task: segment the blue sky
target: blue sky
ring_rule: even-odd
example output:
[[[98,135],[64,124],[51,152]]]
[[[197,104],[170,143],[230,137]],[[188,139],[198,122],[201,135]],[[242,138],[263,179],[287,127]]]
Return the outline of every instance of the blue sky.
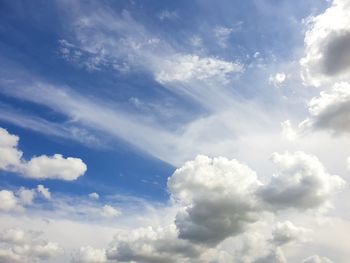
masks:
[[[347,246],[333,247],[330,243],[334,234],[350,226],[350,217],[345,200],[350,194],[347,185],[349,168],[350,74],[349,0],[326,0],[178,1],[0,1],[0,201],[0,228],[4,237],[22,233],[22,245],[34,238],[31,231],[42,230],[42,239],[56,242],[46,256],[13,252],[21,244],[0,238],[6,249],[0,248],[0,262],[40,262],[236,262],[249,263],[268,262],[345,263],[350,253]],[[158,241],[174,243],[174,247],[159,247]],[[85,231],[85,237],[77,238],[74,229]],[[122,231],[130,231],[130,239],[126,238]],[[307,246],[312,254],[308,254],[300,246]],[[55,232],[55,228],[63,228],[61,235]],[[37,243],[28,244],[34,252]],[[99,233],[95,240],[91,228]],[[150,246],[149,250],[142,248],[145,243]],[[312,236],[321,227],[323,232]]]

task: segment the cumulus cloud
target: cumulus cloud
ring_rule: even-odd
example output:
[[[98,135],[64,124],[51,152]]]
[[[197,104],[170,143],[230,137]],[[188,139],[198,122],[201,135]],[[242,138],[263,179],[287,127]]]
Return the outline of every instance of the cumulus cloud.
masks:
[[[86,164],[80,159],[71,157],[65,158],[61,155],[57,154],[50,156],[43,155],[31,158],[29,161],[22,159],[22,152],[17,148],[18,146],[19,137],[11,134],[6,130],[0,127],[0,170],[15,172],[24,177],[36,179],[57,179],[70,181],[75,180],[86,172],[87,168]]]
[[[272,233],[273,239],[272,237],[273,242],[279,246],[280,246],[296,241],[305,241],[307,240],[307,236],[310,232],[310,230],[302,227],[298,227],[293,224],[292,222],[288,221],[282,223],[280,222],[279,221],[273,229]]]
[[[281,248],[277,247],[276,249],[270,251],[270,253],[266,256],[258,259],[253,263],[287,263],[287,261]]]
[[[156,73],[156,80],[162,83],[175,82],[186,82],[196,80],[209,80],[215,77],[215,78],[225,82],[230,74],[234,73],[241,72],[243,69],[242,65],[234,62],[230,62],[216,58],[208,57],[200,57],[196,55],[183,55],[179,54],[164,60],[161,68]]]
[[[24,175],[29,178],[38,179],[57,179],[70,181],[75,180],[86,172],[87,168],[86,164],[82,160],[78,158],[74,158],[70,157],[66,158],[59,154],[54,154],[53,156],[49,156],[43,155],[37,157],[33,157],[30,161],[26,163],[24,170]]]
[[[286,76],[287,77],[285,73],[283,72],[279,72],[281,73],[277,73],[273,75],[271,75],[269,76],[269,80],[268,80],[270,85],[272,85],[277,88],[280,88],[286,80]]]
[[[90,199],[97,200],[100,198],[99,194],[95,192],[91,193],[88,195]]]
[[[310,85],[319,86],[330,81],[349,79],[350,75],[350,15],[349,17],[350,9],[349,1],[345,0],[333,0],[332,5],[323,13],[317,16],[308,19],[308,29],[305,36],[305,55],[300,62],[303,68],[302,75],[306,84]]]
[[[102,208],[100,213],[102,217],[108,218],[112,218],[117,217],[121,215],[121,212],[117,209],[109,205],[104,205]]]
[[[18,200],[12,191],[6,190],[1,190],[0,193],[0,211],[2,211],[6,212],[20,209],[20,207],[18,203]]]
[[[86,247],[82,247],[72,255],[72,262],[75,263],[102,263],[107,262],[106,252],[105,249],[99,249],[93,248],[90,246],[84,246]]]
[[[0,262],[13,263],[29,263],[42,261],[46,261],[55,257],[63,253],[63,249],[56,243],[47,241],[41,238],[41,232],[27,231],[17,228],[11,228],[5,230],[1,232],[0,237]]]
[[[21,187],[17,192],[18,197],[20,201],[23,205],[30,205],[32,204],[34,199],[36,195],[36,193],[34,189],[27,189],[23,187]]]
[[[118,262],[135,262],[154,263],[158,262],[161,263],[194,262],[190,259],[195,259],[201,254],[201,248],[188,242],[177,238],[176,226],[172,225],[165,228],[160,228],[154,229],[151,227],[136,229],[129,231],[121,232],[116,235],[115,239],[107,250],[107,255],[108,259],[117,261]]]
[[[52,199],[51,198],[51,194],[49,190],[49,188],[46,188],[42,185],[38,185],[36,189],[37,192],[44,198],[48,200]]]
[[[274,153],[271,159],[278,168],[278,172],[272,177],[270,182],[259,190],[259,194],[264,201],[275,208],[280,209],[284,209],[289,207],[293,207],[299,209],[304,209],[317,208],[322,206],[328,204],[329,198],[335,193],[344,187],[345,181],[337,175],[332,175],[327,172],[322,164],[317,157],[300,152],[282,154]]]
[[[198,156],[192,161],[185,163],[185,165],[175,171],[168,181],[168,186],[173,198],[184,207],[177,215],[175,222],[178,229],[180,238],[189,240],[196,243],[204,243],[210,245],[216,245],[226,238],[230,236],[239,234],[243,232],[247,224],[256,221],[258,218],[257,214],[259,210],[254,194],[257,188],[260,184],[255,173],[249,167],[234,160],[229,160],[222,157],[213,159],[205,156]]]
[[[334,133],[350,133],[350,84],[346,82],[341,82],[335,84],[329,91],[325,91],[321,92],[319,96],[312,98],[309,103],[309,107],[310,117],[301,123],[300,126],[303,129],[315,129],[328,130]]]
[[[287,120],[281,123],[282,131],[282,136],[287,139],[287,140],[292,141],[296,140],[298,136],[297,131],[294,129],[293,128],[290,120]]]

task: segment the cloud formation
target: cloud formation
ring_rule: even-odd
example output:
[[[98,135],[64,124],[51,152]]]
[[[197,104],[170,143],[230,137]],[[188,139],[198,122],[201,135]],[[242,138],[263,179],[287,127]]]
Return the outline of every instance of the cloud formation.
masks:
[[[319,86],[326,83],[342,80],[349,80],[350,74],[350,16],[349,18],[350,6],[348,0],[334,0],[329,8],[323,13],[317,16],[309,18],[307,25],[308,29],[305,35],[305,55],[300,62],[302,66],[302,75],[306,84],[315,86]]]
[[[23,153],[17,148],[18,146],[19,137],[11,134],[6,130],[0,127],[0,170],[3,170],[11,172],[15,172],[24,177],[35,179],[55,179],[71,181],[75,180],[86,172],[87,168],[86,164],[81,159],[72,157],[64,158],[61,154],[56,154],[52,156],[40,155],[42,156],[33,157],[28,161],[22,159]]]

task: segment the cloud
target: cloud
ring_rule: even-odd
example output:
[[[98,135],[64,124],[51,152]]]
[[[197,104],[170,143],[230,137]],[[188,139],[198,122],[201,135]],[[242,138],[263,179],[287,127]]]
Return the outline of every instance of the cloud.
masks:
[[[186,82],[198,80],[209,80],[213,78],[218,79],[223,82],[227,82],[229,75],[233,73],[242,72],[243,66],[237,63],[225,61],[217,58],[206,57],[202,58],[196,55],[182,55],[179,54],[164,60],[162,65],[160,69],[155,73],[155,79],[161,83],[178,82]]]
[[[34,189],[27,189],[23,187],[21,187],[17,192],[17,194],[21,203],[24,205],[30,205],[32,204],[34,199],[36,195],[36,193]]]
[[[91,193],[87,196],[90,196],[88,197],[94,200],[98,200],[100,197],[98,193],[94,192],[92,193]]]
[[[154,229],[151,227],[143,228],[121,232],[115,236],[115,238],[107,250],[107,258],[111,260],[115,260],[118,262],[133,262],[156,263],[156,262],[163,263],[169,263],[192,262],[191,259],[195,259],[199,256],[201,251],[200,247],[191,244],[184,240],[178,239],[176,229],[174,225],[167,227]]]
[[[273,229],[272,233],[273,239],[272,237],[273,242],[279,246],[285,245],[286,244],[297,241],[307,241],[306,237],[310,232],[310,230],[302,227],[298,227],[293,224],[293,223],[289,221],[286,221],[282,223],[278,222]]]
[[[270,85],[272,85],[277,88],[280,88],[286,80],[287,77],[285,73],[283,72],[279,72],[281,73],[277,73],[273,75],[270,75],[268,80]]]
[[[41,234],[40,232],[26,231],[22,229],[16,228],[11,228],[5,230],[1,232],[0,237],[0,262],[13,263],[28,263],[37,262],[42,260],[46,261],[55,257],[63,253],[62,249],[57,243],[51,242],[45,240],[40,238]]]
[[[24,177],[35,179],[57,179],[70,181],[75,180],[86,172],[87,168],[86,164],[81,159],[69,157],[65,159],[61,154],[56,154],[52,156],[40,155],[42,156],[33,157],[28,161],[22,159],[22,152],[18,150],[17,146],[18,146],[19,137],[11,134],[6,130],[0,127],[0,170],[15,172]]]
[[[312,129],[327,130],[337,134],[338,133],[350,133],[350,84],[346,82],[342,82],[334,84],[332,88],[328,91],[321,92],[319,96],[312,98],[309,103],[309,107],[310,117],[303,121],[299,126],[303,129]]]
[[[12,191],[6,190],[1,190],[0,193],[0,211],[4,211],[6,212],[14,210],[17,210],[21,207],[18,205],[18,201],[16,197]]]
[[[254,194],[260,184],[255,173],[247,166],[235,160],[231,160],[221,157],[213,159],[205,156],[198,156],[195,160],[187,162],[182,167],[177,169],[174,173],[168,180],[168,187],[173,199],[184,207],[177,215],[175,223],[179,231],[179,237],[197,243],[202,243],[210,245],[215,245],[219,243],[229,236],[236,235],[244,232],[246,225],[250,223],[258,220],[258,216],[259,208],[255,199]]]
[[[305,55],[300,61],[302,68],[302,75],[306,84],[310,85],[319,86],[326,83],[342,80],[349,80],[350,74],[350,18],[348,15],[350,11],[350,6],[347,0],[333,0],[331,6],[323,13],[317,16],[308,18],[307,30],[304,41],[305,43]]]
[[[297,131],[293,129],[292,125],[290,120],[286,120],[281,123],[282,131],[282,136],[288,140],[291,141],[295,141],[298,137]]]
[[[256,263],[287,263],[287,261],[281,248],[277,247],[277,248],[273,250],[266,256],[255,261],[253,262]]]
[[[329,259],[325,257],[321,257],[317,255],[315,255],[310,257],[309,257],[303,260],[302,263],[332,263],[334,262]]]
[[[117,209],[109,205],[104,205],[102,208],[101,213],[100,213],[102,217],[108,218],[112,218],[117,217],[121,215],[121,212]]]
[[[24,170],[24,175],[29,178],[38,179],[57,179],[69,181],[75,180],[86,172],[87,168],[86,164],[82,160],[78,158],[74,158],[70,157],[66,158],[59,154],[55,154],[51,156],[42,155],[38,157],[34,157],[26,163]]]
[[[39,194],[44,198],[48,200],[52,199],[51,198],[51,194],[49,190],[49,188],[46,188],[42,185],[38,185],[36,189]]]
[[[72,261],[74,263],[102,263],[107,262],[106,252],[105,249],[99,249],[93,248],[90,246],[84,246],[86,247],[82,247],[77,251],[73,254]]]
[[[163,21],[164,20],[175,20],[179,18],[179,17],[176,11],[163,10],[159,15],[159,19]]]
[[[282,154],[274,153],[272,157],[272,161],[278,167],[278,172],[272,177],[270,182],[259,190],[259,194],[265,202],[277,209],[285,209],[289,207],[300,209],[318,208],[328,204],[330,197],[345,186],[345,181],[338,176],[329,174],[317,157],[300,152]]]

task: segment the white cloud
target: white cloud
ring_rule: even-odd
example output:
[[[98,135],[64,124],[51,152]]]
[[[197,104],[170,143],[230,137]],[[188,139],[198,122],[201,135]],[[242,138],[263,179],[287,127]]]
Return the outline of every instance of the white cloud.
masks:
[[[7,132],[8,131],[0,127],[0,169],[4,170],[13,171],[17,171],[21,164],[22,152],[17,149],[18,141],[19,141],[19,137],[11,134]]]
[[[98,193],[94,192],[92,193],[91,193],[87,196],[90,196],[88,197],[94,200],[98,200],[100,197]]]
[[[229,160],[223,157],[211,159],[205,156],[198,156],[195,160],[185,163],[185,165],[175,171],[168,181],[168,186],[173,198],[184,207],[176,216],[175,223],[179,231],[179,237],[197,243],[203,243],[212,245],[216,245],[229,236],[240,234],[244,231],[247,224],[258,220],[257,212],[259,211],[254,196],[255,191],[260,184],[255,173],[249,167],[234,160]]]
[[[332,263],[334,262],[329,259],[325,257],[321,257],[317,255],[315,255],[310,257],[309,257],[303,260],[302,263]]]
[[[294,129],[293,128],[290,120],[287,120],[281,123],[282,131],[282,136],[288,140],[290,141],[294,141],[298,138],[297,131]]]
[[[73,254],[72,261],[74,263],[102,263],[107,262],[106,252],[105,249],[99,249],[93,248],[90,246],[84,246],[86,247],[82,247],[77,251]]]
[[[271,251],[268,255],[253,262],[254,263],[287,263],[287,261],[281,248],[277,247],[277,248]]]
[[[36,195],[36,193],[34,189],[27,189],[23,187],[21,187],[17,192],[17,194],[19,198],[21,204],[26,205],[30,205],[32,204],[34,199]]]
[[[65,159],[61,154],[56,154],[52,156],[40,155],[42,156],[33,157],[28,161],[22,160],[22,152],[17,149],[19,138],[20,137],[12,135],[6,130],[0,127],[0,169],[12,172],[16,172],[24,177],[36,179],[58,179],[72,181],[70,180],[75,180],[86,172],[87,168],[86,164],[81,159],[69,157]]]
[[[305,241],[307,240],[307,236],[310,234],[310,230],[302,227],[298,227],[293,224],[293,223],[289,221],[282,222],[284,223],[278,222],[274,227],[272,233],[273,239],[272,237],[273,242],[279,246],[281,246],[292,242],[299,241]]]
[[[40,179],[57,179],[70,181],[75,180],[86,172],[87,167],[82,160],[78,158],[74,158],[70,157],[66,158],[59,154],[54,154],[56,155],[50,156],[42,155],[37,157],[33,157],[31,160],[26,163],[24,171],[24,175],[29,178]]]
[[[329,8],[323,13],[317,16],[308,19],[308,29],[305,36],[305,55],[300,62],[303,68],[302,75],[306,84],[310,85],[319,86],[326,83],[338,80],[349,80],[350,74],[350,55],[349,51],[350,47],[350,6],[348,0],[334,0]]]
[[[345,181],[337,175],[332,175],[327,172],[322,164],[317,157],[300,152],[282,154],[274,153],[271,159],[278,168],[278,172],[272,177],[270,182],[259,190],[261,197],[269,204],[278,209],[284,209],[291,207],[302,209],[318,208],[328,204],[330,197],[333,195],[345,186]]]
[[[6,212],[14,210],[17,210],[21,207],[18,205],[18,201],[16,197],[12,191],[6,190],[1,190],[0,193],[0,211],[4,211]]]
[[[36,189],[36,191],[46,199],[49,200],[51,199],[51,194],[49,190],[49,188],[46,188],[42,185],[38,185]]]
[[[287,77],[285,73],[283,72],[279,72],[281,73],[277,73],[273,75],[270,75],[269,78],[269,84],[272,85],[277,88],[280,88],[286,80]]]
[[[334,133],[350,133],[350,84],[346,82],[342,82],[334,84],[332,88],[328,91],[324,91],[320,93],[320,96],[312,98],[309,103],[309,107],[310,117],[301,123],[300,126],[303,129],[313,129],[328,130]]]
[[[0,237],[0,262],[13,263],[28,263],[37,262],[42,260],[45,261],[58,256],[63,253],[62,249],[58,244],[53,242],[49,242],[45,240],[40,238],[41,234],[40,232],[26,231],[22,229],[16,228],[10,228],[12,229],[7,229],[1,232]]]
[[[200,80],[209,80],[213,78],[218,79],[223,82],[226,82],[229,75],[233,73],[242,72],[243,66],[237,63],[233,62],[229,62],[218,58],[206,57],[202,58],[196,55],[183,55],[179,54],[164,60],[160,68],[156,71],[155,76],[157,81],[161,83],[176,82],[186,82]]]
[[[121,215],[121,212],[117,209],[109,205],[104,205],[102,208],[102,209],[100,213],[102,217],[108,218],[112,218],[117,217]]]

